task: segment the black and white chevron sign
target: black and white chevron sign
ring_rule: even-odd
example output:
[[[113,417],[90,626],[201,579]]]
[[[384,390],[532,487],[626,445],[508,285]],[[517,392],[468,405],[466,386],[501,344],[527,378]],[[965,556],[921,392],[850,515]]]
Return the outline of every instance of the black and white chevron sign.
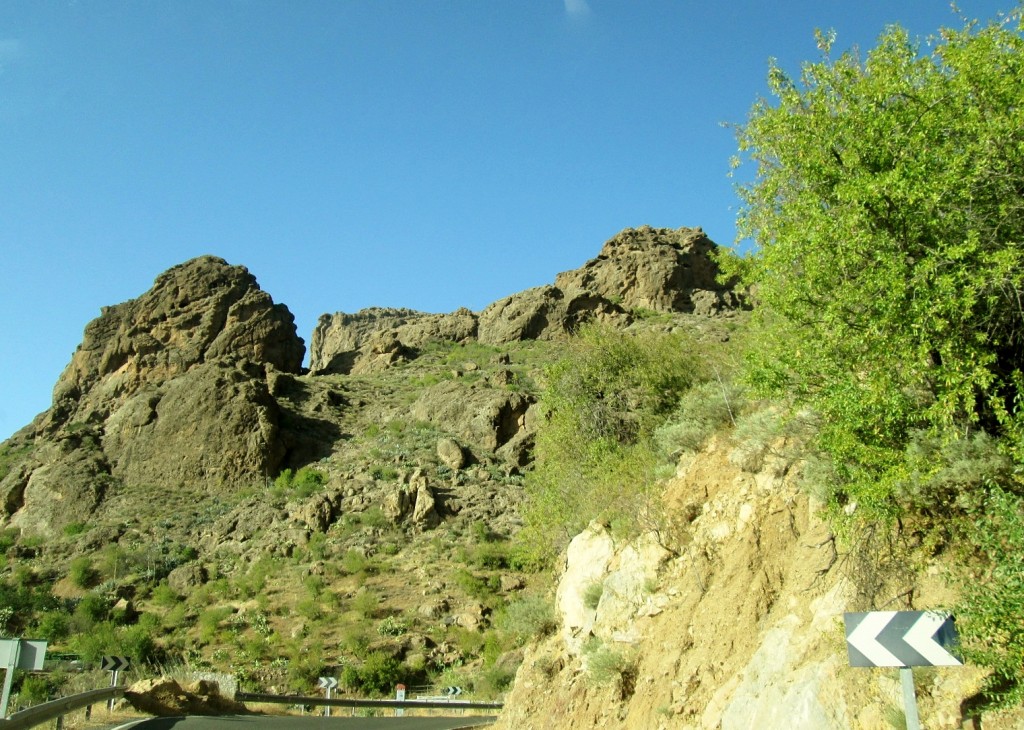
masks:
[[[848,652],[851,667],[959,666],[964,663],[954,653],[959,642],[953,618],[949,614],[926,611],[878,611],[844,614]]]
[[[115,656],[103,656],[101,660],[101,669],[107,671],[111,671],[115,672],[126,671],[131,667],[131,660],[129,657]]]
[[[450,686],[444,689],[444,694],[450,697],[458,696],[463,692],[462,688],[457,686]]]
[[[325,689],[333,689],[338,687],[339,682],[337,678],[331,677],[319,677],[318,682],[320,688]]]

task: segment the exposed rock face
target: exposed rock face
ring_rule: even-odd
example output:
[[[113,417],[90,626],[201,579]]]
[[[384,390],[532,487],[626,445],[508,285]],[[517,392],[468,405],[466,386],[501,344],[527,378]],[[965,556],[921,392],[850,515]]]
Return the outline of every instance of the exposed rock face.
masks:
[[[767,456],[763,469],[753,474],[735,465],[744,460],[723,440],[715,440],[701,454],[684,456],[664,495],[673,522],[630,543],[617,540],[596,522],[571,542],[555,600],[562,631],[529,649],[495,728],[591,728],[721,730],[776,728],[876,730],[899,704],[899,680],[894,672],[850,668],[843,639],[842,612],[870,610],[841,566],[832,534],[817,515],[820,507],[796,486],[793,471],[778,457]],[[918,703],[931,728],[964,728],[960,701],[976,692],[984,669],[965,667],[933,668],[933,679],[918,681]],[[937,567],[912,579],[912,585],[890,584],[883,591],[890,610],[924,610],[953,602]],[[588,665],[600,650],[622,657],[623,672],[603,683],[589,675]],[[1004,723],[993,717],[992,728],[1021,727],[1019,709]],[[602,586],[596,607],[591,586]]]
[[[174,267],[157,277],[153,287],[138,299],[104,309],[100,317],[87,324],[84,338],[55,387],[49,422],[52,427],[75,421],[99,422],[145,385],[163,383],[203,363],[226,357],[268,364],[288,372],[300,372],[305,347],[295,331],[294,318],[284,305],[275,305],[270,296],[261,290],[248,270],[212,256],[204,256]]]
[[[311,371],[315,373],[348,373],[353,371],[362,360],[381,361],[380,355],[398,352],[403,355],[414,355],[415,350],[432,340],[464,342],[475,338],[477,327],[476,316],[466,308],[449,314],[428,314],[407,309],[378,308],[374,307],[352,314],[339,313],[321,316],[313,333],[311,349]],[[398,358],[391,358],[386,365]]]
[[[482,386],[467,389],[457,382],[450,381],[440,383],[425,390],[411,408],[411,415],[418,420],[438,424],[461,437],[478,448],[490,452],[495,452],[527,430],[527,413],[533,405],[532,400],[521,394]]]
[[[462,342],[474,339],[493,345],[532,339],[549,340],[567,336],[584,322],[597,319],[627,325],[634,309],[713,315],[742,305],[729,286],[717,283],[718,268],[712,255],[717,247],[699,228],[660,229],[645,226],[623,231],[605,243],[599,256],[579,269],[559,274],[554,284],[526,290],[494,302],[477,315],[465,309],[449,314],[427,314],[406,309],[369,308],[356,314],[322,315],[312,337],[311,371],[343,373],[381,369],[403,358],[415,357],[415,351],[431,340]]]
[[[623,231],[605,243],[600,254],[579,269],[559,274],[554,285],[571,297],[584,294],[619,303],[626,309],[644,308],[659,311],[712,314],[724,309],[736,308],[740,304],[730,288],[717,282],[718,268],[712,256],[717,246],[698,228],[660,229],[644,226]]]
[[[44,534],[89,517],[112,491],[143,485],[149,488],[172,488],[185,483],[215,486],[241,484],[277,472],[287,449],[280,433],[281,412],[267,385],[269,375],[300,371],[304,348],[287,307],[275,304],[243,266],[231,266],[219,258],[204,256],[170,269],[156,278],[153,288],[135,300],[107,308],[86,327],[83,341],[55,387],[53,406],[36,424],[32,457],[22,463],[0,483],[4,514],[16,525]]]
[[[218,360],[196,366],[180,376],[160,385],[141,389],[109,417],[105,426],[104,450],[111,462],[113,475],[130,484],[198,482],[218,485],[250,475],[275,474],[286,450],[279,437],[279,411],[275,400],[269,395],[262,369],[250,363],[236,364],[226,360]]]

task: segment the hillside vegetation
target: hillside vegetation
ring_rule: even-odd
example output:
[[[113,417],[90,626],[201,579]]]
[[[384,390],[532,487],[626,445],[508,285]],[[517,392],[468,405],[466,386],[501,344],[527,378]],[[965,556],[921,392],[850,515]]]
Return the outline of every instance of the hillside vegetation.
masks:
[[[524,486],[544,422],[539,395],[565,365],[558,364],[581,326],[627,354],[634,339],[660,359],[684,339],[697,349],[722,340],[743,317],[732,289],[716,281],[715,246],[700,230],[644,227],[618,233],[582,269],[558,274],[555,284],[511,295],[478,313],[433,314],[380,308],[322,317],[314,336],[311,372],[301,370],[302,346],[287,308],[272,301],[245,269],[208,255],[173,267],[139,298],[107,308],[93,321],[55,389],[53,406],[0,448],[0,512],[5,560],[0,585],[3,631],[49,639],[52,648],[93,667],[105,653],[132,657],[138,670],[228,673],[244,689],[301,694],[316,691],[318,676],[338,676],[345,692],[376,695],[389,693],[397,681],[424,688],[456,684],[479,697],[498,696],[509,688],[526,642],[553,628],[549,575],[567,531],[540,529],[545,540],[522,540]],[[55,672],[43,683],[29,676],[16,685],[22,705],[61,688],[72,676]],[[621,386],[646,403],[649,382],[630,382],[633,361],[623,361]],[[609,414],[633,405],[609,399]]]
[[[605,637],[592,632],[599,607],[615,605],[603,573],[575,597],[591,622],[553,636],[569,599],[550,597],[573,536],[674,561],[689,585],[660,591],[658,566],[614,578],[651,617],[724,613],[716,592],[742,603],[738,617],[753,630],[773,615],[790,577],[812,582],[840,570],[853,589],[846,611],[901,606],[953,610],[968,661],[987,670],[983,685],[963,702],[964,715],[1020,705],[1024,694],[1024,43],[1020,11],[995,23],[945,31],[923,44],[893,26],[868,53],[832,55],[833,33],[818,34],[822,57],[792,78],[773,65],[768,74],[774,99],[759,101],[738,131],[738,165],[753,164],[752,182],[742,186],[741,232],[757,244],[747,257],[719,252],[699,229],[627,229],[604,245],[601,256],[549,286],[513,295],[481,311],[436,315],[381,309],[320,319],[312,373],[302,373],[289,313],[260,292],[245,270],[208,257],[169,271],[141,298],[112,308],[94,322],[55,391],[54,407],[0,448],[6,565],[0,583],[0,629],[39,636],[92,662],[103,653],[236,674],[243,686],[273,691],[311,691],[319,674],[337,673],[350,692],[384,694],[395,682],[459,684],[488,697],[507,692],[525,653],[566,640],[594,686],[613,687],[617,703],[656,693],[642,657],[614,648],[611,634],[630,633],[618,614]],[[744,685],[730,660],[695,659],[694,635],[672,635],[674,655],[657,672],[689,671],[663,708],[664,722],[725,704],[725,690]],[[915,606],[915,579],[939,571],[951,605]],[[559,654],[520,672],[540,684],[571,673]],[[755,650],[750,636],[714,635],[711,653]],[[704,463],[717,465],[752,501],[729,495]],[[793,565],[778,557],[806,534],[817,542],[795,548],[812,562]],[[813,623],[836,619],[840,593],[826,595]],[[755,310],[748,315],[734,286],[748,294]],[[716,584],[715,566],[732,566]]]

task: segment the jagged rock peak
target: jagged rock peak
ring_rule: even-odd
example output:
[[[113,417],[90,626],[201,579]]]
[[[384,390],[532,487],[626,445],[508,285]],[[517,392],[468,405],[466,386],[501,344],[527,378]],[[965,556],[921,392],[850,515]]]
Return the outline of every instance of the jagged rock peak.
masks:
[[[260,289],[254,276],[243,266],[232,266],[222,259],[208,254],[177,265],[157,276],[152,288],[137,299],[101,309],[101,315],[86,326],[83,340],[55,387],[51,419],[58,424],[76,416],[104,417],[116,405],[144,385],[163,382],[199,364],[222,358],[246,359],[289,372],[300,372],[305,349],[302,339],[297,336],[292,313]]]
[[[641,309],[711,316],[737,309],[742,304],[729,285],[717,282],[718,270],[713,254],[717,246],[699,227],[671,229],[645,226],[623,230],[604,244],[598,256],[578,269],[558,274],[554,284],[529,289],[496,301],[477,314],[464,309],[445,315],[426,314],[407,309],[370,308],[355,314],[322,315],[313,334],[310,366],[313,373],[374,371],[415,356],[415,350],[430,339],[460,342],[474,339],[493,345],[532,339],[555,339],[567,336],[585,321],[600,320],[628,324],[634,311]]]
[[[644,308],[659,311],[670,311],[710,315],[739,306],[739,302],[728,286],[717,282],[718,268],[713,256],[717,246],[699,227],[671,229],[642,226],[624,230],[605,242],[599,255],[578,269],[559,274],[554,285],[567,293],[584,292],[619,303],[626,309]]]

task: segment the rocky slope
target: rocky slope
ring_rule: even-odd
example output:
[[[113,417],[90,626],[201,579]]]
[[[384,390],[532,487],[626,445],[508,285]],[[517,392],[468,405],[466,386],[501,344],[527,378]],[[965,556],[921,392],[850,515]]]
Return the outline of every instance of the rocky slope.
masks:
[[[553,285],[513,295],[479,311],[439,315],[383,308],[322,318],[312,338],[311,373],[301,370],[304,348],[286,306],[274,303],[246,269],[207,255],[167,270],[137,299],[107,308],[87,326],[83,341],[54,389],[54,406],[0,447],[0,537],[6,549],[5,585],[36,593],[51,591],[67,612],[94,596],[106,607],[93,616],[70,616],[73,630],[121,634],[144,624],[164,656],[236,674],[251,687],[308,689],[309,677],[382,653],[421,674],[443,671],[477,660],[495,609],[542,581],[511,564],[509,540],[518,530],[523,471],[529,465],[537,422],[537,381],[543,365],[558,356],[557,342],[589,317],[627,326],[693,329],[718,339],[740,302],[714,279],[713,243],[698,229],[641,228],[618,233],[583,269],[558,275]],[[13,615],[0,630],[42,632],[51,607]],[[495,668],[511,672],[516,655]]]
[[[852,729],[904,728],[899,670],[850,668],[842,619],[844,611],[938,609],[953,602],[938,563],[921,572],[893,571],[872,584],[857,556],[842,548],[818,516],[820,506],[797,487],[794,465],[770,452],[751,462],[749,451],[721,436],[699,453],[684,455],[673,478],[667,480],[663,496],[668,522],[659,530],[627,542],[616,540],[605,526],[596,523],[571,541],[557,587],[558,632],[528,650],[496,728],[747,729],[751,728]],[[1024,712],[1018,710],[972,719],[961,717],[961,703],[977,691],[984,671],[970,667],[916,668],[916,688],[923,727],[935,730],[974,727],[1010,729],[1024,727]]]

